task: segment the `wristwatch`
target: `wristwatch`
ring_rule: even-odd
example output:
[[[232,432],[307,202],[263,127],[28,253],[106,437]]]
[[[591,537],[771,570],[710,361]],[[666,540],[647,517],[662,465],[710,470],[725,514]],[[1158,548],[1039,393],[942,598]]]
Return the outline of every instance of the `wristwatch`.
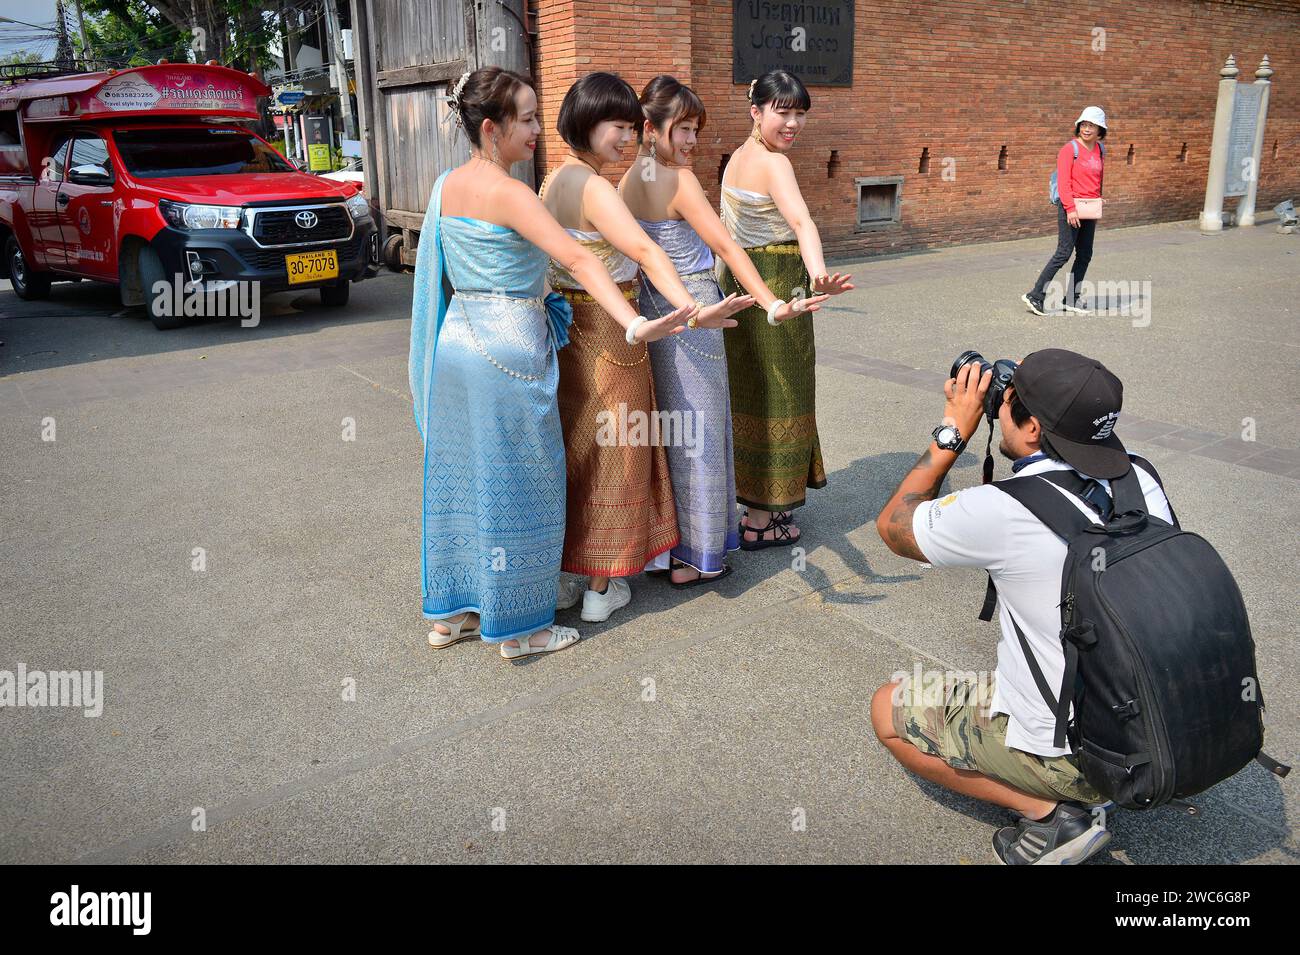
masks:
[[[939,448],[952,451],[960,455],[967,445],[967,441],[962,437],[958,428],[949,424],[942,424],[933,430],[932,437]]]

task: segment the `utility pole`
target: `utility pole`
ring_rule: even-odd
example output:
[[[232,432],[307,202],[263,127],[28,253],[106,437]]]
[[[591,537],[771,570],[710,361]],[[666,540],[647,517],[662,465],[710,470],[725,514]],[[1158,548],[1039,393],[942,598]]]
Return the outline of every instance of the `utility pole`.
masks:
[[[81,40],[83,68],[91,72],[94,67],[93,63],[94,55],[93,47],[87,34],[81,0],[74,0],[74,5],[77,17]]]
[[[68,35],[63,0],[56,0],[56,25],[57,43],[55,57],[56,66],[60,69],[71,70],[75,69],[74,53]]]
[[[352,109],[348,85],[348,77],[336,0],[323,0],[324,17],[331,47],[331,59],[335,77],[335,83],[339,91],[339,97],[346,138],[354,140],[358,138],[356,122]]]

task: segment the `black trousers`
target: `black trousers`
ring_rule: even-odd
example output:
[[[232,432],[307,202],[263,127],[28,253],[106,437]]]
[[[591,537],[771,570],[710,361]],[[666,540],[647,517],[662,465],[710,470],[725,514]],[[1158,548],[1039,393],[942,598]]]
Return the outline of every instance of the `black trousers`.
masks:
[[[1094,235],[1097,220],[1081,220],[1077,228],[1069,224],[1066,211],[1063,205],[1058,205],[1058,247],[1040,275],[1029,297],[1042,301],[1047,286],[1074,253],[1074,263],[1071,270],[1071,285],[1066,292],[1066,302],[1072,302],[1085,275],[1092,256]]]

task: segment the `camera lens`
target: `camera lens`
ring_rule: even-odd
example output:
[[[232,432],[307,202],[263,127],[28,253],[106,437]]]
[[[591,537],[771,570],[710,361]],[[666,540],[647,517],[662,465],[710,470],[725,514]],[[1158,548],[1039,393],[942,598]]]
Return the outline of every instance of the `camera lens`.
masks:
[[[961,353],[951,367],[950,378],[956,378],[962,368],[972,363],[977,364],[980,376],[987,372],[992,372],[989,388],[985,395],[984,410],[990,420],[997,418],[1000,408],[1005,396],[1005,389],[1010,386],[1017,366],[1012,359],[1000,359],[990,364],[981,354],[973,350],[968,350]]]
[[[980,374],[992,367],[977,351],[971,350],[967,350],[960,354],[950,369],[950,378],[956,378],[961,368],[973,362],[978,363],[980,367]]]

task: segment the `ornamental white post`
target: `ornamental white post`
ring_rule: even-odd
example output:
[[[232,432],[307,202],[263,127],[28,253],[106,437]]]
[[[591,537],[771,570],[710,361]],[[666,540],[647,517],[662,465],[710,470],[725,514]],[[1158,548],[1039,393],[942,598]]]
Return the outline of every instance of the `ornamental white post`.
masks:
[[[1200,232],[1205,233],[1217,233],[1223,230],[1223,207],[1226,179],[1229,139],[1238,71],[1233,54],[1229,55],[1225,64],[1221,70],[1204,206],[1200,219]]]
[[[1255,226],[1255,208],[1257,191],[1260,174],[1265,131],[1266,115],[1273,71],[1270,66],[1268,56],[1265,54],[1255,74],[1255,86],[1260,87],[1258,115],[1252,154],[1253,158],[1252,175],[1248,182],[1246,195],[1241,199],[1238,209],[1237,221],[1240,226]]]

